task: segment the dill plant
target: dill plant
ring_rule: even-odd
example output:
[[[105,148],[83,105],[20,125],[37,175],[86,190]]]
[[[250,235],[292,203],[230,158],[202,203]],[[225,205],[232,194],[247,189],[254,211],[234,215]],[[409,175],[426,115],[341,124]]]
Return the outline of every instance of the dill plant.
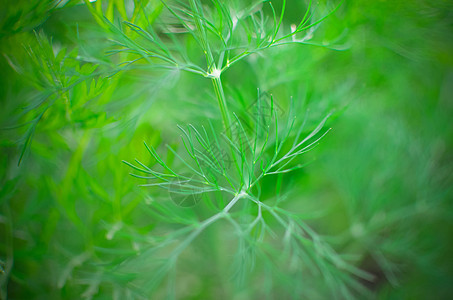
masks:
[[[235,97],[227,97],[222,78],[227,71],[253,55],[263,55],[273,48],[294,44],[331,48],[336,45],[312,42],[312,37],[318,25],[338,8],[338,4],[319,17],[315,12],[315,4],[310,1],[297,24],[289,26],[283,20],[288,3],[284,0],[279,8],[267,0],[249,3],[212,1],[207,3],[197,0],[141,4],[137,1],[132,11],[126,11],[126,6],[113,1],[105,8],[100,1],[94,3],[84,2],[97,23],[109,37],[108,61],[99,54],[76,48],[71,52],[57,47],[44,35],[37,33],[35,46],[28,53],[32,63],[29,71],[19,69],[20,62],[7,55],[8,63],[19,72],[41,75],[34,79],[37,95],[17,119],[27,125],[18,161],[20,165],[33,142],[39,150],[39,143],[33,139],[38,127],[62,130],[67,122],[93,128],[115,122],[87,102],[91,101],[109,110],[109,102],[123,73],[134,72],[184,71],[199,76],[199,80],[210,81],[221,122],[211,120],[203,126],[180,126],[181,140],[178,147],[156,148],[145,142],[146,153],[153,159],[146,164],[141,158],[131,163],[123,151],[124,163],[134,172],[130,175],[146,181],[141,185],[150,188],[131,200],[126,208],[122,208],[121,197],[128,197],[135,181],[116,175],[115,184],[126,186],[114,192],[112,207],[113,222],[105,224],[106,215],[89,210],[107,229],[105,245],[95,245],[95,235],[79,216],[71,187],[71,177],[81,174],[93,179],[87,172],[75,168],[82,161],[81,154],[89,150],[92,136],[87,133],[71,139],[81,139],[60,186],[48,178],[47,187],[55,197],[60,211],[72,222],[76,231],[86,243],[83,251],[73,257],[61,271],[55,286],[62,289],[68,286],[72,276],[77,276],[77,282],[86,287],[81,294],[86,298],[94,298],[99,291],[109,291],[114,298],[179,298],[189,294],[190,286],[180,291],[191,263],[187,252],[202,248],[208,263],[201,264],[206,268],[215,267],[211,272],[199,269],[206,277],[221,273],[208,289],[207,295],[222,294],[225,299],[241,294],[248,298],[302,297],[321,298],[329,295],[339,298],[350,298],[366,292],[356,278],[371,280],[371,276],[337,253],[300,215],[282,207],[292,194],[281,189],[286,175],[305,166],[304,154],[313,149],[327,132],[326,123],[330,114],[313,123],[297,112],[297,99],[289,101],[284,115],[279,115],[275,98],[263,99],[258,87],[257,102],[246,112]],[[156,222],[143,233],[124,222],[141,199],[147,204],[146,211]],[[102,190],[94,180],[81,180],[76,186],[87,186],[84,193],[105,199],[112,198],[111,193]],[[169,199],[197,195],[199,204],[185,208]],[[119,238],[132,242],[127,250],[115,249],[114,244]],[[209,234],[211,240],[206,244],[198,241]],[[213,240],[213,228],[223,240]],[[267,178],[275,189],[270,189],[263,183]],[[115,8],[123,21],[117,22]],[[246,117],[251,111],[256,118]],[[75,272],[83,264],[85,269]],[[187,43],[192,45],[189,53]]]
[[[0,12],[0,150],[0,299],[308,299],[353,298],[404,299],[451,298],[451,212],[452,178],[451,100],[451,5],[443,1],[349,1],[340,6],[307,1],[167,1],[145,0],[2,1]],[[329,137],[323,139],[337,113],[329,108],[342,106],[345,101],[350,101]],[[353,46],[346,52],[333,52],[345,47],[331,41],[344,32]],[[315,155],[323,158],[310,165]]]
[[[172,223],[183,226],[160,237],[136,257],[127,259],[114,270],[116,274],[135,274],[136,278],[128,283],[138,295],[151,295],[165,280],[169,285],[167,296],[174,297],[179,259],[203,232],[217,223],[228,224],[234,232],[237,248],[232,256],[234,280],[238,291],[243,290],[247,283],[256,280],[256,264],[263,265],[270,283],[288,269],[294,272],[286,297],[317,296],[308,281],[301,285],[305,274],[321,276],[334,297],[351,298],[358,293],[365,293],[365,289],[357,282],[356,278],[371,280],[372,276],[357,268],[339,255],[298,215],[282,208],[281,204],[289,194],[281,193],[281,184],[285,174],[304,167],[300,157],[312,149],[327,132],[325,125],[329,115],[313,128],[307,130],[304,118],[297,118],[292,98],[284,119],[280,120],[272,95],[267,104],[259,93],[253,111],[255,117],[248,122],[230,110],[222,81],[223,73],[244,58],[270,48],[296,43],[328,47],[310,41],[315,28],[326,16],[314,20],[311,0],[299,24],[286,28],[282,22],[287,4],[284,0],[279,15],[271,2],[258,2],[240,9],[238,3],[225,4],[218,1],[206,4],[193,0],[187,2],[163,3],[161,18],[166,22],[160,25],[167,36],[161,37],[149,22],[144,26],[131,22],[125,22],[120,26],[107,22],[118,48],[111,53],[127,53],[136,58],[124,62],[125,67],[130,67],[140,61],[160,67],[181,70],[199,75],[211,81],[222,122],[221,129],[210,121],[207,127],[179,127],[184,151],[180,152],[167,145],[167,153],[175,158],[169,163],[151,146],[145,142],[145,146],[154,163],[146,164],[137,159],[133,162],[122,161],[135,171],[130,175],[148,181],[141,186],[162,188],[169,192],[166,202],[161,196],[151,200],[150,205],[165,223]],[[187,196],[203,198],[201,204],[208,208],[209,214],[196,207],[191,211],[182,211],[167,200],[176,194]],[[192,62],[177,33],[194,40],[200,52],[204,54],[204,66]],[[262,181],[266,176],[277,182],[274,196],[262,196]],[[273,297],[272,286],[266,291],[249,291],[251,297]],[[265,14],[265,5],[271,13]],[[266,112],[266,105],[271,109]]]

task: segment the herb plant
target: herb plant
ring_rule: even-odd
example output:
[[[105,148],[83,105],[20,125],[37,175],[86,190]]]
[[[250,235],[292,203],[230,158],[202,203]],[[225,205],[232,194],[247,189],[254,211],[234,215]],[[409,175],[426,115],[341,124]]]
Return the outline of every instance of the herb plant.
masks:
[[[0,202],[0,299],[305,299],[422,298],[435,289],[440,298],[449,294],[450,271],[439,263],[453,247],[449,241],[451,182],[451,136],[445,130],[449,123],[448,86],[452,78],[439,61],[446,57],[420,47],[421,39],[410,34],[414,29],[429,28],[438,33],[422,41],[449,49],[445,17],[436,7],[429,11],[434,21],[420,23],[417,5],[406,0],[403,11],[384,2],[306,1],[102,0],[61,0],[5,2],[0,13],[0,66],[5,73],[1,83],[0,139],[1,143]],[[441,100],[435,101],[433,89],[442,86]],[[430,75],[427,79],[418,78],[420,68]],[[385,26],[395,24],[395,37]],[[409,81],[419,82],[416,89],[409,88]],[[412,99],[418,99],[421,107],[414,107]]]
[[[282,182],[283,174],[302,168],[303,164],[294,165],[301,155],[311,150],[327,131],[319,136],[327,117],[303,138],[304,124],[298,125],[292,103],[282,129],[272,95],[268,104],[259,93],[251,124],[252,132],[248,132],[236,113],[230,114],[222,82],[222,76],[232,65],[250,55],[268,48],[285,45],[289,42],[304,43],[304,39],[296,40],[296,35],[317,25],[321,20],[311,21],[311,2],[298,26],[292,28],[288,34],[280,33],[286,1],[278,17],[272,3],[268,3],[272,13],[271,23],[263,13],[262,2],[240,11],[216,1],[209,7],[192,0],[189,4],[179,3],[175,6],[163,3],[177,23],[172,25],[180,28],[193,39],[204,55],[206,64],[204,68],[191,62],[188,55],[170,28],[171,46],[165,44],[148,24],[148,30],[127,21],[126,26],[142,38],[142,45],[131,39],[122,29],[109,24],[119,37],[115,42],[121,48],[116,51],[130,53],[139,57],[126,62],[128,66],[143,59],[152,64],[161,64],[168,68],[176,68],[203,76],[211,80],[222,120],[224,133],[219,134],[211,122],[207,131],[203,126],[200,131],[191,125],[187,128],[180,127],[186,158],[168,146],[168,150],[182,166],[182,171],[178,171],[164,160],[151,145],[144,144],[159,168],[151,168],[137,159],[135,164],[123,161],[139,173],[132,176],[151,181],[141,186],[157,186],[168,190],[170,194],[187,195],[178,205],[182,205],[190,197],[208,195],[203,204],[209,206],[214,213],[202,221],[184,216],[174,217],[174,208],[163,205],[158,199],[152,204],[164,218],[186,226],[170,233],[148,248],[147,253],[126,261],[117,271],[133,270],[144,260],[152,260],[157,251],[169,247],[166,257],[157,264],[151,277],[145,276],[150,283],[143,292],[147,296],[166,276],[174,286],[178,258],[187,247],[211,225],[221,220],[229,222],[238,237],[238,248],[235,261],[238,269],[234,271],[241,286],[254,265],[256,258],[273,260],[272,256],[284,249],[287,257],[280,257],[282,261],[269,265],[270,270],[280,268],[286,264],[310,265],[305,272],[316,273],[320,267],[332,291],[341,291],[344,297],[352,297],[349,287],[359,287],[352,278],[343,280],[338,274],[343,272],[370,279],[369,275],[343,260],[297,215],[278,207],[285,195],[276,194],[270,198],[275,202],[270,205],[265,203],[261,194],[261,181],[266,175]],[[269,224],[270,217],[284,230],[277,235]],[[298,297],[300,290],[289,294]],[[210,197],[213,193],[218,194],[215,200]],[[281,239],[282,246],[273,245]],[[147,273],[145,268],[139,273]],[[297,134],[291,134],[294,128]]]

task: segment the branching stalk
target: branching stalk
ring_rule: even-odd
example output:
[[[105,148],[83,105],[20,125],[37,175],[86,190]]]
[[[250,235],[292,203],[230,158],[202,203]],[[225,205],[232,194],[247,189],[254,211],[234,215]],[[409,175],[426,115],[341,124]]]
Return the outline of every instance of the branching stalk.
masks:
[[[242,198],[246,197],[246,195],[243,191],[234,197],[222,211],[216,214],[202,222],[198,226],[172,253],[174,257],[179,256],[192,242],[198,235],[202,233],[205,229],[218,220],[226,217],[230,209]]]

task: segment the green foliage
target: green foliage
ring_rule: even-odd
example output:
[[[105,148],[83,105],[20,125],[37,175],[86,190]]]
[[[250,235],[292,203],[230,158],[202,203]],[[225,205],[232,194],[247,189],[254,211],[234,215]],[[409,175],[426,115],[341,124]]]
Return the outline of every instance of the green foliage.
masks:
[[[448,298],[451,293],[451,239],[452,159],[451,101],[452,71],[451,5],[443,1],[417,1],[389,2],[239,1],[73,0],[67,1],[24,1],[2,3],[0,18],[0,67],[3,73],[0,83],[0,256],[0,299],[11,299],[343,299]]]

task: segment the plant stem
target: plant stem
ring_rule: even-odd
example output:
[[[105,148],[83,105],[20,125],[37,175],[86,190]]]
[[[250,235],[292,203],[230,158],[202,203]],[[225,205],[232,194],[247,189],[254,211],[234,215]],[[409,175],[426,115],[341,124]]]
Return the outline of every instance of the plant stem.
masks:
[[[220,76],[212,79],[213,84],[216,96],[221,113],[224,126],[228,137],[231,138],[231,129],[230,127],[231,123],[228,109],[222,84],[220,77]]]
[[[241,192],[234,197],[227,205],[222,211],[216,214],[202,222],[199,225],[172,253],[175,257],[180,256],[181,252],[185,250],[197,236],[209,226],[218,220],[224,218],[228,213],[231,208],[237,203],[239,199],[243,198],[247,195],[245,192]]]
[[[240,199],[246,196],[247,194],[243,191],[242,191],[234,197],[223,210],[222,213],[226,214],[237,202]]]
[[[228,139],[233,140],[232,132],[231,123],[229,112],[225,96],[221,80],[219,75],[213,78],[212,79],[213,84],[216,96],[221,113],[226,135]],[[230,145],[229,149],[231,157],[234,161],[237,166],[237,161],[235,151],[232,145]],[[226,180],[230,182],[229,179]]]

